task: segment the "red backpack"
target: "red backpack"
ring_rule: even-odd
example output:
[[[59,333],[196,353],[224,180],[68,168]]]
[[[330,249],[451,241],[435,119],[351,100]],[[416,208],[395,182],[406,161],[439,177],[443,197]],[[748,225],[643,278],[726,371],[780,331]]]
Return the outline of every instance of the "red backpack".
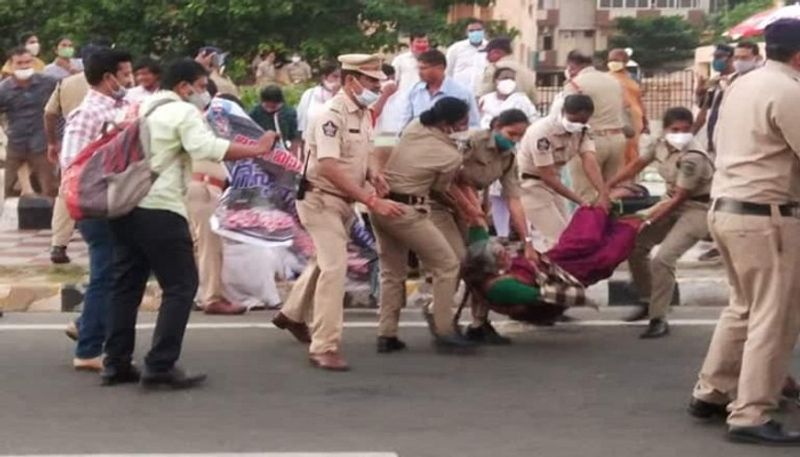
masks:
[[[131,212],[148,193],[158,174],[150,167],[150,138],[145,120],[154,110],[175,100],[164,99],[155,103],[148,112],[135,121],[115,127],[85,147],[63,172],[60,192],[72,220],[117,218]]]

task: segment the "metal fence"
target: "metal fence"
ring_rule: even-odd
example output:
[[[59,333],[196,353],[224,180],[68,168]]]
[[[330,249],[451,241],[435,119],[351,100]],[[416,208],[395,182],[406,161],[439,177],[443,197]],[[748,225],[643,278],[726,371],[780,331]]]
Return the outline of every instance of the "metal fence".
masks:
[[[683,70],[678,72],[666,73],[654,73],[644,72],[640,81],[643,93],[643,100],[648,118],[655,120],[661,118],[666,109],[677,106],[683,106],[691,109],[694,104],[695,73],[691,70]],[[537,89],[537,108],[542,115],[547,114],[554,99],[562,90],[562,86],[553,86],[539,85]]]

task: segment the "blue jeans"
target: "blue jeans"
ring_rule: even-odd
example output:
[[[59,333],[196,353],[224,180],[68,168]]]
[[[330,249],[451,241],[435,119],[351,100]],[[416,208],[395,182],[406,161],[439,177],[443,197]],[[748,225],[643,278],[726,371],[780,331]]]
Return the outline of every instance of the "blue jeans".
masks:
[[[79,338],[75,353],[76,357],[85,359],[99,357],[103,352],[103,344],[105,339],[110,305],[111,288],[113,283],[113,242],[109,224],[107,220],[84,220],[77,223],[77,227],[89,247],[90,273],[90,280],[86,291],[81,315],[79,319],[80,325]]]

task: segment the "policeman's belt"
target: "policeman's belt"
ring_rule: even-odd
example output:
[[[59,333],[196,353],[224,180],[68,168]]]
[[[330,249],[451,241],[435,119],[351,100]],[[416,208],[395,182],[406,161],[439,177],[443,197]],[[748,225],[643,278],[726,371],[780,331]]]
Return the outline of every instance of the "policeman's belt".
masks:
[[[310,183],[308,185],[308,190],[315,192],[321,193],[337,197],[343,200],[348,203],[353,203],[356,201],[349,197],[333,192],[322,189]]]
[[[740,201],[728,198],[717,198],[712,208],[716,211],[743,215],[766,216],[772,215],[772,205]],[[799,208],[797,203],[776,205],[781,216],[788,217],[797,217]]]
[[[624,129],[620,128],[611,128],[613,129],[593,130],[590,131],[593,136],[606,136],[618,134],[624,134]]]
[[[422,197],[414,195],[392,192],[390,192],[387,196],[388,199],[396,202],[401,203],[412,206],[417,205],[424,205],[428,199],[426,197]]]
[[[522,173],[521,175],[522,179],[529,179],[536,180],[540,180],[543,179],[539,176],[527,173]]]

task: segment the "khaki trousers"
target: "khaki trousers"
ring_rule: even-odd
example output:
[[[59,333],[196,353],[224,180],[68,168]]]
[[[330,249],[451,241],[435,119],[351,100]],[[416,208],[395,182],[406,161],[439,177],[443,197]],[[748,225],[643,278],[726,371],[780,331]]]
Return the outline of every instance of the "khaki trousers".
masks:
[[[564,199],[540,180],[527,179],[522,182],[521,199],[526,218],[533,229],[542,235],[544,242],[544,250],[547,251],[556,245],[560,236],[567,226],[569,218]]]
[[[18,152],[9,147],[7,153],[5,168],[5,195],[11,195],[14,185],[17,181],[18,177],[18,172],[24,164],[28,165],[37,179],[41,188],[41,195],[49,197],[55,197],[58,192],[56,181],[54,165],[48,161],[44,152],[38,153],[28,153]],[[26,186],[24,178],[20,180],[23,194]]]
[[[67,246],[73,234],[75,227],[75,221],[71,219],[63,198],[57,197],[54,202],[53,214],[51,223],[53,234],[51,244],[53,246]]]
[[[312,340],[309,350],[313,355],[341,349],[343,318],[343,306],[347,269],[347,248],[350,230],[355,220],[355,211],[351,204],[336,196],[315,192],[308,192],[304,200],[297,202],[298,213],[301,221],[311,237],[316,249],[316,258],[312,260],[292,288],[281,313],[296,322],[304,322],[310,314],[312,318],[311,326]]]
[[[800,331],[800,265],[800,220],[788,217],[747,216],[712,211],[708,216],[711,232],[720,250],[731,288],[730,300],[720,317],[694,391],[695,398],[721,405],[730,401],[728,423],[733,426],[758,426],[768,421],[770,412],[777,409],[781,390],[789,369],[791,355]]]
[[[594,141],[596,148],[595,155],[601,171],[604,182],[607,182],[612,179],[624,166],[626,144],[627,144],[625,136],[621,133],[615,134],[594,136]],[[568,164],[568,168],[571,178],[574,191],[584,200],[591,201],[597,198],[597,192],[583,170],[582,162],[579,156],[575,156]]]
[[[209,220],[216,208],[222,191],[216,186],[197,181],[191,181],[187,189],[187,204],[191,229],[194,241],[197,261],[199,282],[198,296],[203,307],[217,301],[224,299],[222,285],[222,242],[219,236],[211,230]]]
[[[405,282],[408,274],[407,267],[409,250],[413,251],[433,277],[433,311],[436,334],[445,335],[453,333],[453,320],[454,295],[459,281],[460,261],[444,234],[436,226],[426,212],[419,211],[407,205],[406,214],[397,218],[389,218],[370,213],[378,245],[381,284],[380,291],[380,305],[379,336],[392,337],[397,336],[401,310],[405,300]]]
[[[698,205],[693,207],[694,201],[689,206],[685,204],[674,212],[641,231],[636,240],[636,244],[629,259],[629,265],[633,281],[641,298],[649,301],[649,315],[651,319],[664,318],[668,313],[676,282],[676,265],[681,256],[697,243],[708,236],[707,207]],[[659,245],[657,253],[651,260],[650,253],[655,245]]]

